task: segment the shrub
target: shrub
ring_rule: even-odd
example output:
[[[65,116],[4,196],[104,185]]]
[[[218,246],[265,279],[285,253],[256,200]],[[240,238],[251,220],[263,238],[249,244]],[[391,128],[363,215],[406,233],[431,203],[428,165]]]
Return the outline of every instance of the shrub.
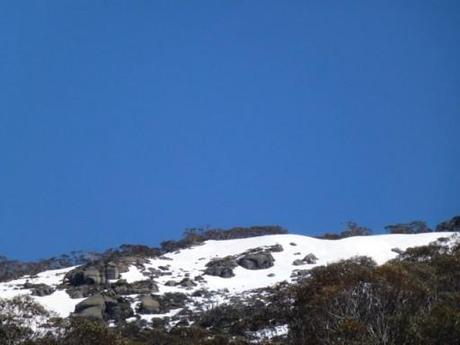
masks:
[[[389,233],[394,234],[414,234],[432,232],[432,231],[427,225],[424,221],[413,221],[409,223],[404,223],[385,226],[385,228]]]

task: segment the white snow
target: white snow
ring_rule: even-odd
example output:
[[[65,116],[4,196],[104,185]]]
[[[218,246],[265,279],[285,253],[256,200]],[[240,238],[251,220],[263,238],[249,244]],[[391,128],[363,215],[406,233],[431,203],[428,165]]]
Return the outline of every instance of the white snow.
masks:
[[[121,274],[121,278],[119,279],[123,279],[125,280],[129,283],[134,283],[132,282],[140,281],[148,279],[147,277],[142,274],[140,270],[136,266],[132,265],[128,267],[128,272],[122,273]]]
[[[60,317],[64,318],[69,316],[74,310],[76,305],[80,302],[84,300],[84,298],[78,299],[73,299],[67,294],[65,290],[56,290],[53,294],[46,296],[41,297],[33,296],[34,300],[40,304],[46,309],[55,313]]]
[[[284,336],[288,334],[289,329],[287,324],[283,325],[281,325],[270,328],[265,328],[257,331],[252,334],[257,338],[253,343],[258,343],[263,340],[266,340],[271,339],[275,337]]]

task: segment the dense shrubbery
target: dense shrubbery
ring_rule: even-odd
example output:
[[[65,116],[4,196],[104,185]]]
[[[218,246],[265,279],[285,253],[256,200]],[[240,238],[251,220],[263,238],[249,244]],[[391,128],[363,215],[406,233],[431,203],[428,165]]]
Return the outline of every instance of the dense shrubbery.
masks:
[[[21,344],[38,336],[40,334],[36,330],[36,324],[41,323],[45,323],[50,315],[44,308],[33,301],[33,299],[28,296],[18,296],[10,300],[0,299],[0,345],[12,345]]]
[[[366,227],[358,225],[356,222],[350,221],[348,223],[347,221],[346,229],[339,233],[326,233],[322,235],[318,236],[318,238],[332,240],[342,239],[344,238],[356,236],[367,236],[372,234],[372,230]]]
[[[432,228],[431,230],[424,221],[413,221],[409,223],[403,223],[385,226],[385,228],[389,233],[396,234],[412,234],[423,233],[432,232]]]
[[[457,345],[460,338],[460,246],[449,249],[438,244],[408,250],[399,258],[379,267],[368,258],[362,257],[344,261],[327,266],[314,268],[311,272],[311,277],[296,289],[296,301],[290,324],[292,344],[328,345],[341,344],[370,345],[374,344],[395,345],[401,344],[414,345]]]
[[[394,234],[414,234],[432,232],[433,230],[423,221],[416,220],[408,223],[399,223],[385,226],[385,230],[389,233]],[[317,238],[332,240],[336,240],[354,236],[363,236],[372,235],[372,231],[368,228],[359,225],[353,221],[349,221],[345,230],[339,233],[324,233]],[[436,226],[436,232],[456,232],[460,231],[460,216],[456,216],[449,220],[443,222]]]

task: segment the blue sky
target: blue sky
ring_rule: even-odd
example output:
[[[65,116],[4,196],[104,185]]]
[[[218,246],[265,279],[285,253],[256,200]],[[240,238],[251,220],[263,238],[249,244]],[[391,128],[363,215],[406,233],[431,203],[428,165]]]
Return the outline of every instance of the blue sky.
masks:
[[[296,233],[311,234],[341,230],[345,221],[354,220],[379,232],[386,224],[424,218],[431,226],[460,212],[460,2],[452,1],[375,2],[371,1],[58,1],[1,1],[0,13],[0,254],[25,259],[44,257],[78,249],[103,249],[125,243],[157,244],[163,240],[179,237],[185,227],[279,224]]]

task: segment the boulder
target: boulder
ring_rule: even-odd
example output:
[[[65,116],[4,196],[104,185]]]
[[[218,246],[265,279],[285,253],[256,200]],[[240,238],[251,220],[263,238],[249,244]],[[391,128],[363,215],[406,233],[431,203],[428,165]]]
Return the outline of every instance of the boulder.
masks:
[[[90,266],[83,271],[83,277],[84,281],[88,284],[94,284],[99,285],[105,283],[106,279],[105,278],[105,274],[102,274],[100,268],[94,266]]]
[[[303,259],[303,263],[304,262],[307,264],[316,264],[316,263],[318,259],[313,253],[311,253],[307,254]]]
[[[76,313],[75,316],[81,317],[89,319],[103,321],[103,312],[101,308],[97,306],[93,306],[95,307],[89,307],[80,311],[81,312]]]
[[[118,322],[130,317],[133,315],[129,302],[118,296],[109,296],[98,293],[93,295],[76,305],[74,315],[78,317],[82,317],[99,320],[114,320]]]
[[[238,265],[242,266],[244,268],[252,270],[265,269],[273,266],[274,260],[273,256],[268,252],[261,252],[259,253],[251,253],[245,254],[237,260]]]
[[[105,274],[106,281],[107,280],[114,280],[119,279],[120,275],[119,270],[116,264],[112,262],[111,262],[106,265]]]
[[[178,282],[171,280],[168,281],[163,285],[168,286],[174,286],[178,285]]]
[[[186,288],[192,288],[197,285],[194,281],[189,278],[185,278],[179,282],[179,285]]]
[[[301,260],[300,259],[294,260],[292,264],[295,266],[305,265],[306,264],[314,264],[316,263],[318,259],[317,258],[314,254],[311,253],[307,255]]]
[[[277,244],[267,247],[267,250],[271,252],[283,252],[284,248],[279,244]]]
[[[143,262],[142,258],[123,257],[118,259],[117,261],[111,261],[107,263],[99,262],[88,264],[82,267],[79,267],[67,273],[65,277],[66,282],[72,286],[91,285],[103,285],[112,280],[116,280],[120,278],[120,273],[127,272],[130,265]]]
[[[76,313],[79,313],[84,310],[91,307],[95,307],[99,308],[103,311],[105,311],[105,305],[106,301],[112,302],[116,302],[115,300],[111,298],[98,293],[94,295],[89,297],[76,305],[75,310]]]
[[[155,314],[160,313],[160,303],[150,295],[145,295],[140,297],[139,313],[144,314]]]
[[[124,280],[112,284],[112,288],[116,294],[121,295],[142,294],[146,294],[158,292],[158,286],[151,280],[146,280],[134,282],[132,283],[128,283]]]
[[[303,260],[297,259],[295,260],[294,260],[292,264],[295,266],[297,266],[304,265],[305,263]]]
[[[206,266],[207,267],[204,273],[208,275],[221,277],[224,278],[230,278],[234,276],[233,269],[238,265],[233,257],[225,257],[227,258],[215,259],[207,263]]]
[[[23,287],[26,289],[31,289],[31,295],[36,296],[41,296],[39,297],[50,295],[55,292],[55,289],[45,284],[33,284],[26,282]]]
[[[391,251],[397,253],[399,255],[403,254],[404,252],[402,249],[395,247],[396,248],[392,248]]]
[[[84,267],[80,267],[67,273],[65,277],[66,281],[73,286],[88,285],[99,285],[105,283],[106,279],[105,278],[105,272],[104,268],[98,265],[91,265]]]
[[[116,295],[116,299],[111,299],[113,300],[106,301],[106,310],[105,312],[107,320],[113,320],[118,323],[118,322],[122,322],[134,315],[130,303],[125,299]]]

